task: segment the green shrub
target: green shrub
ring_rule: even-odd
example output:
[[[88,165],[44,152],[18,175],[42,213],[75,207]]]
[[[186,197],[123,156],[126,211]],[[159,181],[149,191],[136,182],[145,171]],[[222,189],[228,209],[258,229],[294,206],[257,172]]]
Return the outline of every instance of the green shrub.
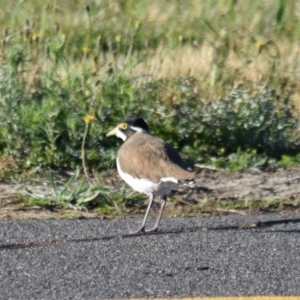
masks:
[[[203,144],[215,147],[215,150],[222,149],[223,154],[235,152],[239,149],[244,150],[252,149],[265,154],[279,159],[283,153],[295,154],[298,149],[300,140],[299,135],[298,121],[293,115],[294,107],[291,98],[284,99],[283,94],[279,96],[271,89],[264,88],[251,95],[248,90],[239,89],[232,91],[228,96],[223,99],[213,101],[204,108],[199,116],[200,128],[197,133]]]

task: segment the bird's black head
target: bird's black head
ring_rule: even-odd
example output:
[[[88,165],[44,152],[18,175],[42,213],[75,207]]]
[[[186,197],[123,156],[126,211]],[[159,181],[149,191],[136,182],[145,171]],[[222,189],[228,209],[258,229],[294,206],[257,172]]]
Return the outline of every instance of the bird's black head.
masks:
[[[143,118],[139,117],[135,117],[137,118],[129,118],[124,122],[128,124],[133,130],[138,131],[148,131],[149,129],[148,125]],[[136,129],[138,130],[135,130]]]
[[[129,118],[124,121],[120,122],[114,129],[107,134],[107,136],[110,136],[115,135],[120,138],[124,141],[131,136],[137,132],[148,132],[149,128],[147,124],[142,117],[136,117],[134,118]]]

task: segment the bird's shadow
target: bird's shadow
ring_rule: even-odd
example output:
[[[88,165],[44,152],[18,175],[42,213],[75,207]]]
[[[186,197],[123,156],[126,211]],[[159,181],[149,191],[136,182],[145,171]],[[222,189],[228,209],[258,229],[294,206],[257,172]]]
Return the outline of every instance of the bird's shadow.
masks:
[[[149,236],[180,234],[196,232],[218,231],[235,230],[246,230],[261,229],[272,228],[273,226],[287,224],[293,224],[300,223],[300,218],[291,218],[289,219],[284,219],[264,221],[259,221],[251,223],[246,223],[233,225],[207,226],[192,226],[176,228],[177,229],[162,230],[153,232],[131,233],[127,233],[123,234],[118,233],[96,237],[77,238],[71,239],[51,239],[36,241],[24,241],[8,243],[0,243],[0,250],[11,250],[15,249],[36,247],[45,246],[56,244],[91,242],[107,241],[115,239],[126,238],[137,238]],[[279,229],[270,231],[264,230],[264,232],[268,232],[293,233],[300,233],[300,229]]]
[[[300,223],[300,218],[291,218],[289,219],[282,219],[276,220],[260,221],[249,223],[245,223],[233,225],[207,226],[196,226],[182,227],[174,229],[158,231],[153,232],[137,233],[120,235],[119,237],[126,238],[131,238],[144,236],[151,235],[160,235],[177,234],[197,232],[217,231],[236,230],[242,230],[261,229],[272,228],[273,226],[287,224],[293,224]],[[272,230],[272,232],[299,232],[300,234],[300,230],[294,229],[289,229],[285,230],[282,229],[278,230]]]

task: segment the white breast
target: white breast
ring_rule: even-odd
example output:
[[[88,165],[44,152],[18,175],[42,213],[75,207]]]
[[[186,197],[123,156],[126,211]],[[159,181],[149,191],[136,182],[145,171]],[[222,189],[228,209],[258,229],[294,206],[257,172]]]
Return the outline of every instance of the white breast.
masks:
[[[167,195],[171,194],[172,191],[177,189],[178,185],[178,180],[172,177],[167,177],[163,178],[158,182],[152,182],[148,179],[136,178],[127,173],[123,172],[117,158],[117,166],[118,172],[121,178],[132,188],[137,191],[141,193],[148,194],[152,193],[156,196],[160,196]]]

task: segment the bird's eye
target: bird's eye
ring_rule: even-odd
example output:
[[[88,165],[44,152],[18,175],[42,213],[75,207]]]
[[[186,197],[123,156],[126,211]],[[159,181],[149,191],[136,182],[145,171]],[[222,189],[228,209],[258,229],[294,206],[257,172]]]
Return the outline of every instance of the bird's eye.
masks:
[[[122,130],[127,130],[128,126],[128,124],[127,123],[124,123],[120,124],[119,128]]]

